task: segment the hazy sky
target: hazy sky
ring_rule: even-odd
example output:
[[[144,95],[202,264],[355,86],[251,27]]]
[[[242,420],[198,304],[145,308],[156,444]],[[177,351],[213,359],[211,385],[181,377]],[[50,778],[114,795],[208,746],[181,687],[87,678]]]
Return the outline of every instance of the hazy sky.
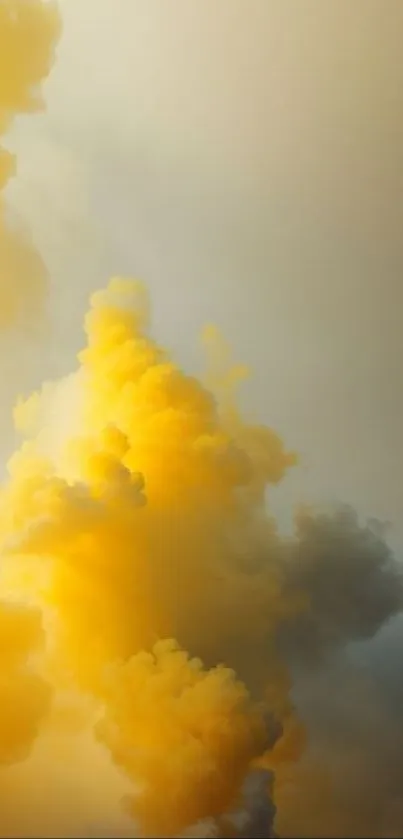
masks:
[[[9,143],[19,154],[19,176],[9,188],[10,202],[30,227],[51,274],[52,347],[33,353],[32,363],[3,389],[3,416],[16,389],[71,369],[88,294],[115,273],[136,274],[147,282],[151,291],[157,334],[191,370],[200,362],[196,335],[205,322],[213,320],[224,330],[237,358],[251,365],[255,376],[246,389],[245,402],[254,416],[272,424],[301,455],[302,466],[284,487],[280,501],[344,499],[364,513],[394,520],[397,540],[403,542],[402,477],[403,378],[400,373],[403,343],[403,61],[403,2],[397,0],[115,0],[61,0],[65,28],[54,71],[45,88],[47,114],[18,120]]]

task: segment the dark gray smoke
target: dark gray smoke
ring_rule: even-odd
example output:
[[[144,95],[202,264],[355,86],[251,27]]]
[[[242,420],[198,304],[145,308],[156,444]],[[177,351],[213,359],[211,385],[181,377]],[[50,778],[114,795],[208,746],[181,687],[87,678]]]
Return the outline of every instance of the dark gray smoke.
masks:
[[[281,628],[279,646],[292,674],[293,687],[292,694],[296,710],[306,729],[306,748],[299,762],[292,769],[291,781],[275,827],[283,837],[354,837],[375,836],[384,839],[403,835],[403,618],[401,614],[403,601],[402,566],[386,544],[384,528],[375,521],[362,526],[351,508],[343,508],[331,514],[303,514],[297,520],[297,538],[287,556],[286,590],[304,592],[309,608]]]
[[[349,507],[344,507],[332,513],[316,515],[305,513],[297,518],[297,537],[286,563],[286,587],[288,591],[299,591],[306,596],[308,609],[281,630],[280,644],[287,659],[300,669],[306,666],[322,666],[331,653],[351,642],[372,638],[385,623],[403,608],[403,580],[402,569],[385,541],[384,529],[380,523],[372,521],[360,526],[357,514]]]

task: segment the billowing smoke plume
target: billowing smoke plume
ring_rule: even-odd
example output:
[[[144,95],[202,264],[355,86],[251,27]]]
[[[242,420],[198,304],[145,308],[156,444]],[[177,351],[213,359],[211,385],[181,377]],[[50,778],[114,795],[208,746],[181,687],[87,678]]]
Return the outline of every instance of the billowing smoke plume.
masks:
[[[52,49],[59,32],[59,17],[55,5],[41,0],[0,0],[0,137],[6,133],[16,115],[38,111],[43,105],[39,86],[48,74],[53,57]],[[10,178],[15,172],[15,159],[5,148],[0,146],[0,328],[8,328],[23,320],[32,324],[39,306],[43,304],[47,278],[45,265],[24,230],[20,229],[17,222],[9,217],[3,191]]]
[[[44,642],[32,663],[36,688],[19,694],[15,671],[3,668],[4,689],[21,697],[10,704],[2,749],[7,753],[9,732],[25,732],[24,749],[37,731],[34,748],[23,764],[3,775],[7,808],[0,835],[104,835],[183,836],[364,835],[370,819],[359,810],[364,791],[359,782],[339,784],[348,753],[377,794],[370,814],[378,834],[401,827],[401,810],[396,805],[400,767],[391,719],[383,745],[383,782],[376,785],[377,726],[383,712],[372,685],[359,731],[349,729],[348,697],[356,698],[353,684],[369,685],[364,666],[348,662],[349,642],[366,642],[402,607],[402,577],[377,525],[362,526],[349,509],[330,514],[300,513],[293,539],[281,540],[266,505],[266,493],[296,461],[272,430],[248,424],[237,411],[234,386],[241,371],[224,370],[218,344],[208,380],[215,383],[216,394],[180,369],[150,335],[147,295],[139,284],[117,278],[93,297],[86,321],[87,344],[71,377],[44,389],[16,407],[16,424],[26,439],[9,464],[9,476],[1,495],[2,588],[5,598],[24,601],[43,616]],[[6,624],[11,646],[25,654],[39,634],[35,619]],[[17,742],[10,757],[24,756],[22,743]],[[46,793],[38,794],[38,776]],[[16,796],[23,807],[12,807]]]

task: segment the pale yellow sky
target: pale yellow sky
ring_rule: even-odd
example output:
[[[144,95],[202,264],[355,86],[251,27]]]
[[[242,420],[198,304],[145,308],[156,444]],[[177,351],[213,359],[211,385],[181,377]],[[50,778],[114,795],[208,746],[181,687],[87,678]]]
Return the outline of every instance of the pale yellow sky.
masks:
[[[193,369],[198,363],[196,335],[206,320],[218,322],[233,345],[236,357],[250,364],[255,374],[244,399],[254,415],[271,424],[301,453],[302,466],[283,488],[277,506],[289,501],[342,499],[354,503],[362,513],[394,520],[396,541],[403,541],[402,467],[403,381],[401,374],[403,311],[402,273],[403,171],[403,2],[397,0],[107,0],[61,0],[65,28],[55,68],[46,88],[47,114],[18,120],[9,141],[19,154],[19,176],[8,189],[12,205],[31,228],[51,274],[52,347],[25,356],[25,373],[15,369],[10,347],[7,351],[8,374],[2,391],[4,440],[8,441],[5,417],[14,392],[45,377],[70,370],[80,338],[80,326],[88,294],[114,273],[134,273],[150,284],[157,335],[172,347],[183,364]]]

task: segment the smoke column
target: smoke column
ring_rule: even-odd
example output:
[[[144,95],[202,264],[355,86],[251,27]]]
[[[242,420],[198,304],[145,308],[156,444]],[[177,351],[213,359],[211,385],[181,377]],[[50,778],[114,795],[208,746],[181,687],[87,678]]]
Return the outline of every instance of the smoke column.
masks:
[[[280,539],[270,512],[270,491],[298,461],[273,430],[249,422],[237,409],[237,388],[247,371],[232,362],[231,353],[214,328],[204,332],[208,363],[204,382],[187,375],[151,335],[148,295],[139,283],[117,278],[92,298],[85,322],[86,342],[70,377],[47,384],[15,408],[15,425],[24,440],[10,461],[0,500],[0,837],[70,836],[225,837],[402,835],[403,744],[400,691],[390,689],[391,676],[369,668],[366,644],[381,655],[403,603],[402,570],[386,544],[382,527],[377,522],[360,523],[353,510],[297,511],[293,538]],[[4,135],[14,116],[41,108],[38,85],[48,72],[60,23],[54,5],[27,0],[0,3],[0,129]],[[36,318],[46,284],[45,268],[29,241],[9,222],[4,203],[0,203],[0,325],[5,327]],[[13,170],[13,158],[3,150],[0,160],[0,185],[4,187]]]
[[[276,806],[275,828],[286,835],[308,835],[318,804],[305,814],[293,785],[305,801],[326,771],[322,755],[304,771],[302,762],[309,758],[309,720],[298,714],[291,688],[325,672],[349,642],[367,640],[402,607],[402,582],[399,568],[374,523],[363,527],[350,510],[316,516],[305,510],[297,517],[295,538],[282,542],[266,509],[265,494],[296,461],[272,430],[247,423],[236,409],[236,384],[244,370],[231,368],[217,336],[209,330],[210,366],[207,380],[216,382],[216,393],[180,370],[150,335],[147,294],[139,283],[116,279],[93,297],[86,321],[87,342],[76,370],[64,380],[44,387],[16,408],[15,420],[25,440],[8,465],[9,476],[1,496],[2,590],[8,606],[3,649],[12,650],[2,669],[7,723],[0,731],[2,762],[22,761],[3,771],[3,814],[0,835],[48,835],[239,836],[271,836]],[[362,825],[347,815],[343,835],[361,835]],[[386,786],[379,802],[379,824],[394,792]],[[29,677],[20,662],[36,644]],[[33,612],[18,612],[17,601]],[[332,779],[327,808],[331,814]],[[27,677],[36,686],[26,690]]]
[[[53,3],[47,3],[40,0],[0,0],[0,136],[5,134],[16,116],[37,111],[43,107],[39,86],[48,74],[51,66],[53,54],[52,49],[59,33],[59,18],[57,10]],[[43,304],[46,287],[46,270],[41,258],[24,232],[8,217],[6,203],[4,199],[4,190],[9,180],[15,173],[15,159],[5,148],[0,146],[0,328],[9,328],[24,319],[32,324],[37,311]]]

